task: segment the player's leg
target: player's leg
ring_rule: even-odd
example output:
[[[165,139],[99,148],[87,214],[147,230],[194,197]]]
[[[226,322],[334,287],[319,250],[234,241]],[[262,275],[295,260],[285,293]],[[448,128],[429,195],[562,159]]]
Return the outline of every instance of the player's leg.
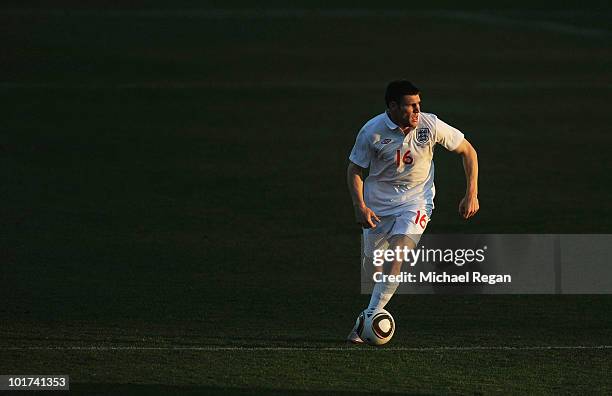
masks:
[[[400,251],[415,249],[428,223],[433,208],[429,207],[423,209],[406,211],[395,219],[394,223],[389,233],[389,249],[396,251],[399,247]],[[390,282],[386,280],[375,285],[367,311],[376,311],[384,308],[391,298],[399,286],[399,282]],[[384,264],[383,272],[387,275],[396,275],[400,274],[403,261],[396,258],[392,261]]]
[[[381,250],[390,249],[395,251],[397,247],[402,251],[406,248],[410,250],[415,248],[429,220],[431,213],[431,207],[424,210],[408,211],[399,216],[383,218],[374,230],[364,230],[363,251],[365,258],[362,265],[374,267],[374,250]],[[367,311],[375,311],[384,308],[398,288],[399,283],[386,281],[375,284]],[[381,271],[386,275],[400,275],[403,261],[396,259],[383,264],[382,269],[376,266],[374,271]],[[364,343],[358,335],[360,326],[363,322],[362,313],[358,317],[354,326],[347,339],[354,343]]]
[[[384,308],[391,298],[399,286],[399,282],[391,282],[385,278],[383,282],[377,282],[374,287],[368,307],[368,310],[373,312]],[[397,234],[389,237],[389,249],[395,251],[398,247],[402,252],[405,249],[411,250],[416,247],[416,243],[410,236],[402,234]],[[384,275],[399,275],[401,271],[403,261],[396,257],[394,260],[384,263],[382,271]]]
[[[364,343],[359,334],[365,319],[364,315],[368,312],[373,312],[384,308],[395,292],[400,283],[384,281],[376,283],[372,292],[368,308],[357,317],[355,324],[353,328],[347,337],[348,341],[357,344]],[[363,265],[371,268],[375,268],[375,272],[381,272],[385,275],[397,275],[401,273],[402,260],[393,260],[385,263],[381,266],[374,266],[374,260],[372,256],[365,255],[363,259]],[[395,250],[398,246],[402,250],[406,247],[412,250],[416,244],[408,235],[399,234],[393,236],[386,241],[383,248]],[[375,276],[374,279],[381,279]]]

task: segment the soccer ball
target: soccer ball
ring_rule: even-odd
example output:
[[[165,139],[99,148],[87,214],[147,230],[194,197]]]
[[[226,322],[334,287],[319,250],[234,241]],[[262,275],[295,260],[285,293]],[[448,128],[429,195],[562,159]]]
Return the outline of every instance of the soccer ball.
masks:
[[[357,333],[364,342],[368,344],[377,346],[385,344],[390,341],[394,334],[395,328],[395,323],[391,314],[387,310],[382,309],[375,311],[370,311],[366,309],[359,315]]]

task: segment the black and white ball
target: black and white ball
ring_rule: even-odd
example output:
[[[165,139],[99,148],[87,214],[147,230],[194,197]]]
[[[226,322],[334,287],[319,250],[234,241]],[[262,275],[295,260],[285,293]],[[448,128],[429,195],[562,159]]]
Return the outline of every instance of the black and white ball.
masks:
[[[359,322],[357,332],[361,339],[367,344],[377,346],[385,344],[390,341],[394,334],[395,328],[395,323],[391,314],[387,310],[382,309],[375,311],[370,311],[366,309],[359,315],[358,320]]]

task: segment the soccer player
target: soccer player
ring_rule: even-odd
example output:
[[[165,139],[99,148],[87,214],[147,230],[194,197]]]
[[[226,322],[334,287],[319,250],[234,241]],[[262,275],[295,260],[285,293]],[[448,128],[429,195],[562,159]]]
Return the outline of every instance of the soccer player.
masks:
[[[462,157],[467,184],[465,195],[459,204],[459,214],[465,219],[472,217],[479,209],[477,194],[478,164],[476,151],[460,131],[443,122],[435,114],[421,112],[420,90],[408,81],[399,79],[388,84],[385,95],[386,111],[369,120],[358,133],[355,144],[349,157],[347,181],[355,212],[356,222],[363,227],[363,253],[367,264],[372,264],[374,249],[415,248],[431,217],[435,192],[433,154],[435,145],[439,144]],[[397,282],[382,281],[375,284],[366,313],[384,308],[398,286]],[[396,260],[384,263],[381,271],[386,275],[400,274],[402,262]],[[347,339],[354,343],[362,343],[357,331],[364,318],[360,315]],[[369,173],[364,183],[364,171],[368,167]]]

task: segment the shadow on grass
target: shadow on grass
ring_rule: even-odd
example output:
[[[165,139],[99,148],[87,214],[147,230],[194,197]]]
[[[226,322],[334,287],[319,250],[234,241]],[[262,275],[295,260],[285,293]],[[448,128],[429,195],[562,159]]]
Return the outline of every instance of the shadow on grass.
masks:
[[[50,346],[76,346],[80,345],[87,346],[91,344],[97,345],[128,346],[141,346],[214,347],[281,347],[318,346],[327,346],[332,347],[344,345],[347,341],[341,337],[331,337],[327,338],[319,337],[281,336],[277,336],[267,339],[262,336],[237,336],[231,337],[231,341],[217,337],[200,337],[196,339],[183,337],[161,337],[147,343],[135,336],[115,338],[105,336],[84,338],[80,337],[25,336],[8,336],[3,339],[13,345],[27,344],[31,346],[33,344]]]
[[[392,395],[397,395],[397,393],[384,392],[374,391],[370,392],[366,390],[362,391],[349,390],[345,391],[303,390],[279,389],[255,388],[238,388],[206,386],[181,386],[159,385],[117,384],[72,384],[70,394],[85,395],[115,395],[119,394],[140,395],[172,395],[176,394],[185,395],[239,395],[340,395],[363,394]],[[419,392],[418,395],[426,395]]]

